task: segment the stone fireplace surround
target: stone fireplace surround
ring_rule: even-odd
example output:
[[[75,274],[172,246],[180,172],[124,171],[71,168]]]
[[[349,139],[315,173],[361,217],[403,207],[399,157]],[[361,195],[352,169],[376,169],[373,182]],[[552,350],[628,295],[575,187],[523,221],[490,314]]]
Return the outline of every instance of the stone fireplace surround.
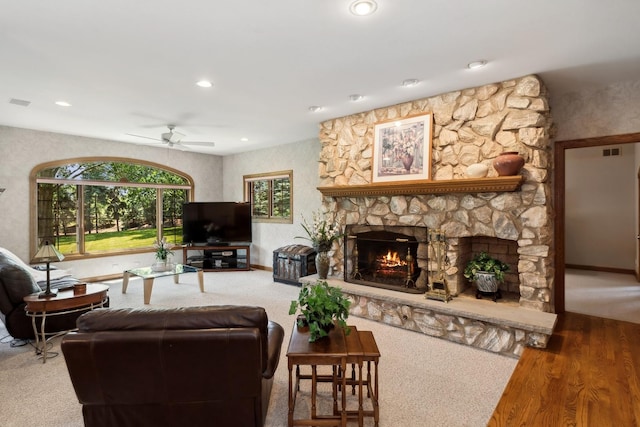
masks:
[[[404,226],[417,226],[443,230],[447,238],[449,264],[446,271],[447,282],[456,297],[449,303],[424,299],[423,295],[400,295],[396,292],[350,284],[339,279],[343,273],[343,250],[337,243],[333,249],[330,282],[337,282],[354,301],[351,314],[368,318],[491,351],[518,357],[524,346],[545,347],[556,322],[551,299],[553,279],[552,214],[550,171],[552,166],[550,144],[552,121],[548,107],[546,88],[536,75],[459,91],[322,122],[319,137],[322,145],[319,164],[320,190],[323,194],[323,212],[331,222],[336,221],[344,227],[348,224]],[[373,132],[375,122],[406,117],[427,112],[433,112],[432,182],[391,185],[372,184]],[[486,238],[507,241],[515,270],[513,282],[506,285],[509,292],[517,295],[514,302],[479,300],[465,296],[461,273],[463,260],[469,258],[470,237]],[[526,160],[515,186],[502,190],[502,180],[491,166],[494,158],[503,151],[518,151]],[[489,177],[472,180],[465,177],[465,168],[472,163],[484,163],[490,166]]]

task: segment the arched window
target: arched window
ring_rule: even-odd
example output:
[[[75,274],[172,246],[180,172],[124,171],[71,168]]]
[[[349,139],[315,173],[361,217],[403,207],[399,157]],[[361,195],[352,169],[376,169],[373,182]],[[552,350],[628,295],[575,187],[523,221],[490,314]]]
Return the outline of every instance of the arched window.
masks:
[[[32,171],[32,240],[31,254],[47,240],[64,254],[73,258],[147,251],[160,239],[165,238],[170,244],[180,244],[182,240],[182,207],[185,202],[192,201],[193,181],[188,175],[165,166],[133,159],[108,157],[69,159],[38,165]]]

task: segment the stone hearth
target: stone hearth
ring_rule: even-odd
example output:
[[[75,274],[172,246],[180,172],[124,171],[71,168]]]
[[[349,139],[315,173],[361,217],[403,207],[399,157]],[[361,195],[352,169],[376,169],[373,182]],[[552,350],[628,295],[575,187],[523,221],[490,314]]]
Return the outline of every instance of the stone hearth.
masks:
[[[525,347],[545,348],[551,336],[557,320],[557,314],[519,308],[517,301],[505,301],[498,303],[488,300],[476,300],[474,296],[463,294],[447,303],[426,299],[423,295],[403,293],[391,290],[352,284],[339,279],[330,279],[326,281],[332,286],[340,287],[352,302],[349,314],[405,329],[511,357],[519,358]],[[300,278],[303,284],[316,282],[317,274]]]

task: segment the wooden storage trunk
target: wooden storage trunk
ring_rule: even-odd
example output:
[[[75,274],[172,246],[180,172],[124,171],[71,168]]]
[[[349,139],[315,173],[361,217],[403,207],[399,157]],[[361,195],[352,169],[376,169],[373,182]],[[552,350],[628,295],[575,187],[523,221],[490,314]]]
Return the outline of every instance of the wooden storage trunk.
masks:
[[[274,281],[291,284],[300,285],[299,278],[316,273],[315,262],[316,251],[311,247],[300,245],[289,245],[274,250],[273,255],[273,275]]]

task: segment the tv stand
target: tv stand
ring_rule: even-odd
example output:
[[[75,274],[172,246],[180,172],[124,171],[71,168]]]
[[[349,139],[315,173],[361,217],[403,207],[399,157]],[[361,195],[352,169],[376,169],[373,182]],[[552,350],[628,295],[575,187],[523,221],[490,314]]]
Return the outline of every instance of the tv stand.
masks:
[[[195,267],[200,268],[204,271],[250,271],[250,245],[234,245],[222,244],[218,246],[183,246],[183,264]]]

